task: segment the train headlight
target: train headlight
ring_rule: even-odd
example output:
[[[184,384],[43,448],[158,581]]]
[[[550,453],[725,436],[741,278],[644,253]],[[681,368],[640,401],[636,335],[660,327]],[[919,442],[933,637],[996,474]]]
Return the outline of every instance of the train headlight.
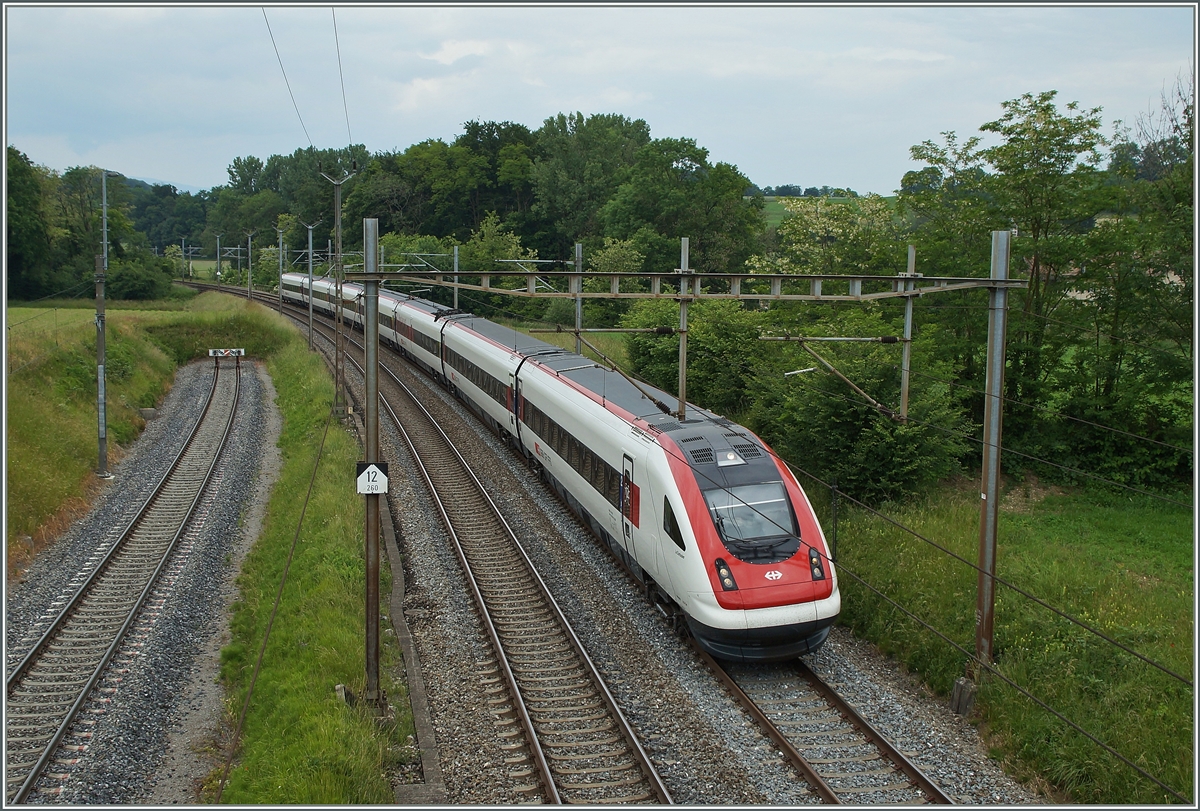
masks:
[[[815,548],[809,546],[809,560],[813,581],[826,579],[820,556]]]
[[[739,590],[730,568],[723,559],[717,558],[714,564],[717,575],[723,589],[727,591]]]
[[[736,452],[732,450],[728,450],[717,453],[717,466],[721,467],[746,464],[745,460]]]

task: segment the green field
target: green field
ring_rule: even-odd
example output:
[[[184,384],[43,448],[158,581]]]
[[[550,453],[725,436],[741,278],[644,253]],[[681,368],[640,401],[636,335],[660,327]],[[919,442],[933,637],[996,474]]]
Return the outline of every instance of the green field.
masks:
[[[1026,494],[1019,486],[1009,492],[1002,508],[998,540],[997,576],[1190,679],[1193,670],[1194,552],[1191,510],[1148,498],[1089,491]],[[998,587],[995,609],[995,662],[999,671],[1184,796],[1193,794],[1193,689],[1002,585]],[[977,571],[865,511],[852,509],[842,502],[837,531],[844,605],[842,621],[920,674],[938,692],[946,694],[966,669],[967,657],[917,623],[874,591],[878,590],[968,650],[973,652]],[[984,677],[978,701],[979,718],[997,755],[1017,776],[1050,783],[1063,799],[1091,803],[1153,803],[1173,801],[1165,792],[994,677]],[[977,486],[945,487],[924,501],[884,510],[889,516],[972,563],[977,560],[979,515]]]
[[[397,716],[381,726],[360,707],[351,709],[337,699],[333,688],[340,682],[361,696],[365,681],[362,499],[347,498],[341,470],[351,469],[361,454],[353,438],[335,422],[330,430],[309,507],[262,662],[224,802],[251,804],[386,804],[395,798],[385,772],[410,752],[397,746],[412,730],[395,637],[384,633],[381,642],[381,683]],[[109,432],[114,464],[121,454],[115,444],[133,442],[142,426],[135,407],[157,404],[170,385],[176,365],[204,355],[208,346],[236,344],[268,362],[283,422],[280,450],[283,460],[262,533],[243,566],[230,643],[221,653],[229,729],[237,723],[298,522],[332,399],[332,387],[324,363],[308,350],[298,331],[262,307],[231,296],[205,292],[183,306],[172,300],[161,310],[146,302],[138,310],[114,310],[108,319],[109,365]],[[95,488],[96,434],[95,331],[87,309],[55,308],[9,308],[8,464],[7,491],[9,564],[18,566],[30,550],[20,535],[32,533],[47,544],[73,515],[85,510]],[[205,781],[204,800],[213,801],[219,773]],[[386,558],[382,563],[383,594],[391,587]]]
[[[770,196],[764,196],[764,209],[765,223],[768,229],[776,227],[789,215],[783,203],[786,198]],[[827,197],[828,201],[837,204],[847,204],[855,198],[847,197]],[[896,196],[884,196],[884,200],[894,207]]]

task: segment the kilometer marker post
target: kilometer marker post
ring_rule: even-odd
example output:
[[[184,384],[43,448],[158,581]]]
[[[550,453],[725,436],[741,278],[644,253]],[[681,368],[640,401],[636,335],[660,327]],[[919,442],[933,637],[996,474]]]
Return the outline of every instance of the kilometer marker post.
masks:
[[[386,464],[379,462],[378,353],[379,342],[378,321],[378,250],[379,242],[378,219],[371,218],[363,220],[365,318],[364,328],[366,401],[365,406],[365,465],[358,475],[358,489],[366,498],[365,551],[366,563],[366,687],[364,700],[380,714],[385,714],[385,699],[379,688],[379,650],[380,496],[387,492]]]

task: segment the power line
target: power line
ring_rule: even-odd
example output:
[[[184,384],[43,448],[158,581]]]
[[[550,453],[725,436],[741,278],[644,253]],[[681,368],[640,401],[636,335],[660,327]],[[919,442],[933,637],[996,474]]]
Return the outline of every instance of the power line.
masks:
[[[839,564],[839,569],[854,579],[966,656],[970,660],[1002,681],[1052,715],[1075,730],[1137,772],[1184,803],[1190,802],[1167,784],[1150,774],[1109,745],[1087,731],[1081,726],[1054,709],[998,670],[994,664],[980,659],[943,633],[911,612],[848,569],[843,564]]]
[[[1040,406],[1035,405],[1010,398],[1004,397],[1004,401],[1052,415],[1123,435],[1153,443],[1189,454],[1194,453],[1193,449],[1183,447],[1090,421]],[[987,394],[982,391],[963,384],[917,371],[912,369],[911,373],[958,388],[962,388],[977,394]],[[893,363],[893,368],[897,368]]]
[[[281,58],[271,30],[265,9],[265,6],[261,8],[276,55],[290,96],[295,110],[299,120],[311,147],[313,146],[311,139],[301,116],[283,66]]]
[[[35,304],[42,301],[71,293],[85,286],[93,284],[91,281],[83,281],[69,288],[52,293],[25,304]],[[37,316],[33,316],[15,324],[8,325],[9,329],[44,315],[44,313]]]
[[[348,145],[352,145],[353,141],[351,133],[348,112],[340,52],[340,45],[338,38],[336,23],[336,14],[335,9],[331,6],[331,13],[333,16],[333,28],[335,36],[335,46],[337,50],[338,63],[342,94],[348,137]]]
[[[1178,680],[1189,687],[1194,686],[1190,680],[1158,662],[1119,642],[1085,622],[1053,606],[1036,596],[993,574],[987,573],[975,563],[959,555],[909,527],[869,506],[839,489],[839,493],[859,507],[980,573],[986,574],[998,584],[1002,585],[1069,622],[1094,634],[1107,642]],[[799,472],[822,485],[832,490],[833,486],[810,473],[780,457],[776,457],[793,471]]]

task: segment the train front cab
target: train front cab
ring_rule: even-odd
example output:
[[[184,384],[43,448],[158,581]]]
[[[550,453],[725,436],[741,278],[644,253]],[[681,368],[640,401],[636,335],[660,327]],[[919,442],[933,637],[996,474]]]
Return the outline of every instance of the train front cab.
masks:
[[[723,479],[709,467],[690,465],[676,443],[664,438],[663,443],[679,503],[664,505],[664,536],[673,535],[665,510],[670,507],[686,546],[696,549],[683,554],[675,589],[683,600],[688,626],[699,645],[713,656],[734,661],[779,661],[815,651],[824,643],[841,607],[836,572],[811,505],[790,472],[773,456],[757,461],[753,468],[734,468],[743,474],[744,483]],[[727,544],[711,516],[738,501],[738,492],[748,487],[751,491],[767,493],[774,487],[788,503],[796,532],[792,543],[795,549],[786,559],[757,560]]]

